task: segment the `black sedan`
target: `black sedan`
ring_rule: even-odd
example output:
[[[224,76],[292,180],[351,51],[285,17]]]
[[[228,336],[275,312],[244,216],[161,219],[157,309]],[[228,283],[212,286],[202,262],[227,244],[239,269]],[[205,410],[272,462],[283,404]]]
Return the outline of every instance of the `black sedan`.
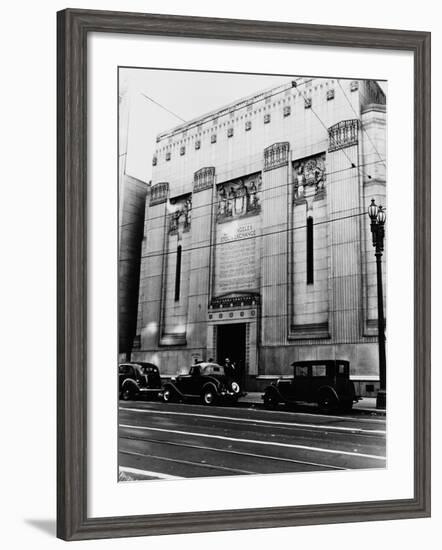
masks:
[[[347,360],[312,360],[310,361],[296,361],[292,363],[293,371],[293,377],[287,378],[280,378],[267,387],[262,397],[267,408],[272,408],[280,404],[290,405],[302,402],[318,404],[320,409],[331,411],[339,409],[345,412],[351,411],[353,404],[360,399],[355,393],[354,383],[350,379],[350,366]]]
[[[226,374],[224,367],[214,363],[202,362],[191,367],[188,374],[180,375],[168,381],[164,386],[162,393],[163,402],[179,401],[190,399],[196,399],[201,400],[206,405],[213,405],[220,402],[227,403],[235,403],[242,394],[240,388],[239,384]]]
[[[157,366],[151,363],[143,362],[127,362],[119,365],[119,398],[125,400],[132,400],[142,397],[158,397],[162,387],[159,371]]]

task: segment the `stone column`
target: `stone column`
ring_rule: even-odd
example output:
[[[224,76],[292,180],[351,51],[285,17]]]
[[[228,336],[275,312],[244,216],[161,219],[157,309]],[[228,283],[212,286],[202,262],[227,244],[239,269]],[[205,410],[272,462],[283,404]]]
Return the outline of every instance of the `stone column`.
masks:
[[[196,350],[200,350],[203,359],[208,357],[203,357],[206,353],[207,343],[207,312],[209,300],[210,284],[212,231],[212,220],[216,205],[213,204],[214,197],[215,167],[205,167],[194,173],[194,179],[192,201],[191,253],[187,326],[187,339],[188,347]]]
[[[266,346],[275,346],[285,344],[287,340],[287,260],[288,200],[289,189],[288,185],[289,143],[283,142],[274,144],[264,150],[264,165],[262,181],[262,193],[261,282],[261,344],[264,348],[260,361],[260,374],[272,370],[272,364],[277,358],[273,356],[271,349],[265,350]]]
[[[158,349],[160,334],[162,291],[165,260],[166,226],[168,218],[167,213],[167,204],[169,185],[166,181],[152,186],[149,203],[146,207],[146,214],[141,266],[140,281],[139,311],[137,333],[140,337],[140,350],[154,350]]]
[[[375,198],[377,204],[386,207],[386,105],[370,104],[363,108],[361,120],[363,127],[362,136],[361,159],[366,168],[364,169],[363,202],[367,211],[372,198]],[[377,298],[376,265],[370,227],[370,221],[368,215],[363,218],[362,228],[363,232],[362,239],[364,261],[365,265],[363,290],[364,296],[365,321],[364,334],[370,336],[377,336]],[[385,246],[382,260],[383,266],[382,272],[384,290],[386,283],[387,251]],[[386,310],[386,301],[384,292],[384,313]]]
[[[340,344],[351,344],[359,340],[361,333],[361,263],[360,234],[361,216],[364,210],[361,204],[361,168],[359,168],[359,139],[360,121],[356,119],[340,121],[329,129],[329,146],[327,156],[328,173],[327,188],[329,223],[329,249],[331,257],[330,285],[331,289],[331,335],[334,342]]]

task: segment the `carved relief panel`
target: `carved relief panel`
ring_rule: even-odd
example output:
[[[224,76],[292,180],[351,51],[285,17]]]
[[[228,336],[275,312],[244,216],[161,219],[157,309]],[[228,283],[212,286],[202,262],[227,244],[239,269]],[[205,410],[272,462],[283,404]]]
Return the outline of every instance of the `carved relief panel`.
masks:
[[[169,217],[169,234],[177,234],[179,241],[184,231],[185,232],[190,230],[191,223],[192,203],[192,196],[189,194],[170,201],[172,211]]]
[[[260,199],[260,194],[262,182],[261,174],[259,173],[232,180],[219,185],[217,189],[218,200],[217,207],[217,221],[220,222],[229,220],[235,217],[258,214],[261,208]]]
[[[293,163],[294,175],[294,191],[293,196],[295,202],[303,202],[310,198],[320,198],[325,194],[326,176],[326,169],[325,164],[326,156],[324,152],[313,156],[298,160]]]

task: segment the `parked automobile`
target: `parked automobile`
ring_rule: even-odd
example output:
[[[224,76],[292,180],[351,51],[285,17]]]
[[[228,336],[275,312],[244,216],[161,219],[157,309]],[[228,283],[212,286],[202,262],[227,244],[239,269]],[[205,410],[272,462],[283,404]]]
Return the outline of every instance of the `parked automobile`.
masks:
[[[216,363],[202,362],[191,367],[188,374],[180,375],[168,381],[164,386],[162,393],[163,401],[167,402],[198,398],[206,405],[214,405],[215,403],[224,402],[236,403],[241,393],[239,384],[226,374],[224,367]]]
[[[267,387],[262,397],[266,407],[272,408],[280,404],[295,404],[300,402],[317,403],[320,408],[326,410],[340,410],[349,412],[353,406],[360,398],[356,396],[353,382],[349,378],[350,365],[348,361],[342,360],[316,360],[312,361],[297,361],[292,363],[293,371],[293,378],[280,378]]]
[[[143,396],[154,397],[158,397],[162,387],[159,371],[157,366],[151,363],[145,362],[127,362],[119,365],[119,398],[125,400],[132,400],[137,399]]]

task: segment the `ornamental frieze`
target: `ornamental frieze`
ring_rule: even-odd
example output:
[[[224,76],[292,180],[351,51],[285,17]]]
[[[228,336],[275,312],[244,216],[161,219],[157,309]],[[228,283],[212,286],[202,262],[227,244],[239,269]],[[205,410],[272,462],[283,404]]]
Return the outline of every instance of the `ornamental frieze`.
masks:
[[[294,162],[293,166],[294,170],[294,201],[304,201],[304,199],[314,196],[318,197],[324,193],[326,180],[325,153],[317,154]]]
[[[351,119],[339,122],[328,129],[329,139],[329,146],[328,151],[331,152],[358,144],[358,139],[359,119]]]
[[[250,307],[257,307],[260,303],[260,295],[257,293],[235,293],[233,294],[225,295],[223,296],[213,297],[209,305],[209,310],[218,309],[228,309]]]
[[[287,165],[289,156],[289,142],[281,142],[280,143],[276,143],[268,147],[264,151],[264,171],[274,169],[282,166]]]
[[[197,192],[212,188],[214,182],[215,176],[215,167],[204,167],[194,173],[194,178],[193,193]]]
[[[262,183],[262,178],[260,173],[229,181],[218,186],[217,191],[218,198],[217,211],[217,221],[225,221],[237,217],[248,215],[254,215],[259,213],[261,209],[260,198],[260,194]]]
[[[169,188],[168,182],[163,182],[155,184],[151,187],[150,198],[150,206],[160,204],[166,202]]]

